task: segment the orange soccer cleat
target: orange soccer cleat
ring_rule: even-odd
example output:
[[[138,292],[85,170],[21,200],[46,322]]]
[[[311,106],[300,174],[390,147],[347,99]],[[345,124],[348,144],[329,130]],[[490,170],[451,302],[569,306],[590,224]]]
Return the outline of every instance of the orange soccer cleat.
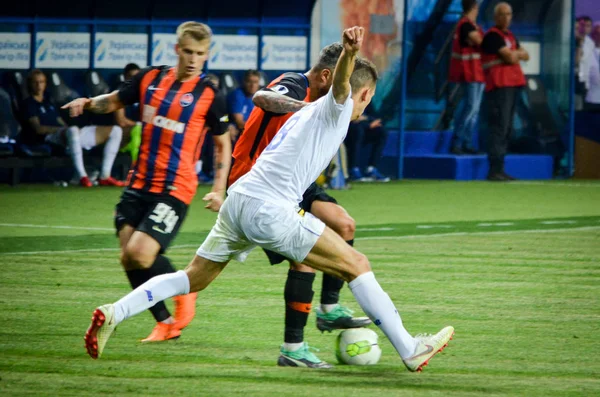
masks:
[[[195,315],[195,307],[196,303],[197,293],[191,293],[189,294],[176,296],[173,299],[175,303],[175,319],[174,328],[181,330],[188,326],[193,319]]]
[[[124,187],[126,184],[123,182],[116,179],[112,177],[107,177],[109,178],[102,178],[98,179],[98,184],[101,186],[111,186]]]
[[[82,187],[88,188],[93,186],[93,184],[87,176],[83,176],[85,177],[80,178],[80,182],[79,182]]]
[[[142,343],[157,342],[165,341],[179,338],[181,332],[173,326],[175,324],[170,324],[158,322],[154,328],[149,336],[141,341]]]

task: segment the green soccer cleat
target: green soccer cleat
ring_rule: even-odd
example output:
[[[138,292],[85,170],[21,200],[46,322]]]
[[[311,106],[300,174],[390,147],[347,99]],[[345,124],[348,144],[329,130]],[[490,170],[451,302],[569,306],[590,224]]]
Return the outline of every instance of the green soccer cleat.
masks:
[[[114,306],[111,304],[107,304],[99,307],[93,312],[91,324],[86,333],[84,338],[85,342],[85,346],[89,355],[94,359],[99,358],[102,354],[104,348],[109,338],[117,326],[114,320]]]
[[[371,320],[367,317],[352,317],[353,311],[348,308],[338,304],[337,308],[325,314],[320,308],[316,308],[317,320],[317,327],[321,332],[328,331],[330,332],[337,329],[345,329],[366,327],[371,324]]]
[[[278,366],[286,367],[301,367],[325,369],[332,368],[332,365],[319,359],[312,351],[319,351],[315,348],[309,347],[307,343],[304,343],[302,347],[295,351],[288,351],[281,347],[280,353],[277,363]]]
[[[451,326],[447,326],[435,335],[425,334],[420,334],[414,337],[417,341],[417,346],[413,356],[403,360],[404,363],[409,370],[413,372],[421,372],[423,368],[427,365],[430,359],[437,353],[442,351],[447,346],[449,341],[453,338],[454,332],[454,328]]]

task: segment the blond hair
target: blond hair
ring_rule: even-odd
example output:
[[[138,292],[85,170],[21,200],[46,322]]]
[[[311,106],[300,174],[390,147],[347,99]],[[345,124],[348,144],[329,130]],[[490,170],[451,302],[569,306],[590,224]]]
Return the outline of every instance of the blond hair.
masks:
[[[207,25],[202,23],[191,21],[180,24],[177,29],[176,32],[178,43],[180,43],[184,36],[187,35],[197,41],[201,41],[203,40],[210,39],[212,35],[212,29]]]

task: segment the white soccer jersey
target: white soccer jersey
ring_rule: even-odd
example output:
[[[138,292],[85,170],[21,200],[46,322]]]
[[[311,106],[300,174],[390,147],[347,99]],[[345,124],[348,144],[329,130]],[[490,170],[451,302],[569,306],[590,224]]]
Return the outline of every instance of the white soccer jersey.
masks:
[[[230,187],[229,192],[236,192],[267,201],[278,205],[297,206],[301,201],[304,192],[318,177],[327,166],[338,150],[347,133],[353,109],[353,101],[350,93],[343,104],[337,104],[333,95],[332,88],[328,94],[297,112],[284,124],[264,151],[250,171]]]

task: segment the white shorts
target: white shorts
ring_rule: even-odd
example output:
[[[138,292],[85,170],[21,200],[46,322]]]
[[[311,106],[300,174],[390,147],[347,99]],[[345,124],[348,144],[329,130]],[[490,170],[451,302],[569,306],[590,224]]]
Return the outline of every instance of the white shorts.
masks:
[[[300,214],[292,208],[279,206],[256,198],[233,192],[228,197],[221,208],[216,222],[205,241],[197,251],[197,255],[215,262],[225,262],[233,259],[244,261],[251,250],[258,246],[278,253],[297,262],[302,262],[314,246],[325,228],[325,224],[310,213]]]
[[[89,150],[97,145],[96,138],[96,126],[87,126],[80,128],[72,126],[71,129],[77,129],[79,133],[79,139],[82,149]],[[61,130],[61,131],[51,134],[46,135],[45,142],[61,146],[67,147],[68,145],[67,136],[66,138],[67,130]]]

